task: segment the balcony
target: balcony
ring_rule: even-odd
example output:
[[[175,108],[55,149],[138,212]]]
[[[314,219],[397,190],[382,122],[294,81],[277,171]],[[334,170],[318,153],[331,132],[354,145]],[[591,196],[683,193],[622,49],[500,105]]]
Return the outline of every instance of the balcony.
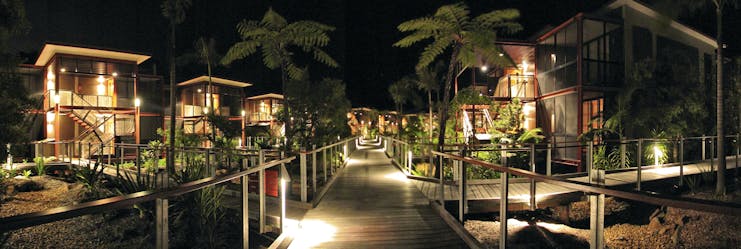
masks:
[[[75,93],[71,91],[61,90],[58,93],[58,97],[54,97],[54,91],[50,90],[47,96],[51,96],[51,101],[46,101],[49,108],[53,108],[56,101],[61,106],[88,107],[101,107],[110,108],[115,107],[113,103],[113,96],[97,95],[87,95]]]
[[[255,113],[249,113],[246,115],[246,119],[247,123],[252,123],[269,122],[275,120],[275,118],[272,114],[265,112],[257,112]]]
[[[500,78],[496,88],[494,90],[493,96],[495,100],[510,100],[511,98],[530,99],[534,99],[536,91],[535,90],[535,80],[534,76],[530,75],[509,75]]]

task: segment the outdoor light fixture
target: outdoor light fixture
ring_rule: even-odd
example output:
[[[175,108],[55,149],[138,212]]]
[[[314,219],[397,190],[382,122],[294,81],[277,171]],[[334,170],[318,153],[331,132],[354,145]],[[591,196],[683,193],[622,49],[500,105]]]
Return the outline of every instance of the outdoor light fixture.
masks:
[[[117,77],[118,75],[118,73],[117,72],[113,72],[112,75],[113,77]]]
[[[46,115],[47,122],[50,123],[54,122],[55,118],[55,116],[56,116],[54,112],[47,112]]]
[[[522,69],[524,75],[527,72],[528,66],[527,62],[523,60],[522,63]]]
[[[243,110],[242,109],[241,114],[242,117],[246,116],[246,114],[245,110]]]
[[[555,54],[550,54],[550,56],[552,63],[555,63],[556,62],[556,58],[557,58]]]
[[[66,72],[66,68],[61,68],[60,71],[62,72]]]
[[[58,94],[54,94],[53,96],[53,100],[55,104],[59,104],[60,102],[60,96]]]
[[[503,53],[499,53],[500,58],[501,57],[505,55]]]
[[[55,88],[55,84],[53,80],[49,80],[47,83],[47,89],[52,90],[56,89]]]
[[[141,105],[141,100],[138,98],[137,97],[134,101],[135,108],[136,107],[140,107]]]
[[[653,146],[654,157],[655,165],[658,166],[659,164],[659,158],[663,156],[663,151],[656,145]]]
[[[197,92],[200,93],[203,91],[199,88],[198,90],[197,88]]]
[[[208,108],[204,107],[203,109],[203,113],[206,114],[208,114]]]
[[[99,83],[96,88],[97,91],[97,95],[104,95],[105,93],[105,85],[104,87],[103,83],[105,80],[105,79],[102,75],[97,78],[97,82]]]
[[[481,72],[486,72],[488,69],[489,68],[485,65],[484,65],[480,67]]]

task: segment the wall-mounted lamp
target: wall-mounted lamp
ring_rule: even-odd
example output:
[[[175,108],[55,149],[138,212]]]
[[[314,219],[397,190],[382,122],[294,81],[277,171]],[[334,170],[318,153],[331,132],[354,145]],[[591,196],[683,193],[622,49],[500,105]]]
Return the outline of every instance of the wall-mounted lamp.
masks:
[[[141,105],[141,100],[138,98],[137,97],[134,101],[135,108],[136,107],[140,107]]]

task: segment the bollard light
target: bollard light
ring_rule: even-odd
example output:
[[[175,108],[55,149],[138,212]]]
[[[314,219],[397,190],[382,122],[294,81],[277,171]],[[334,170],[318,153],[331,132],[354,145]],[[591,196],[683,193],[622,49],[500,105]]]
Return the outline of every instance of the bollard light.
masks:
[[[659,158],[662,157],[663,157],[663,151],[656,145],[654,145],[653,148],[654,156],[655,166],[658,166],[659,164]]]

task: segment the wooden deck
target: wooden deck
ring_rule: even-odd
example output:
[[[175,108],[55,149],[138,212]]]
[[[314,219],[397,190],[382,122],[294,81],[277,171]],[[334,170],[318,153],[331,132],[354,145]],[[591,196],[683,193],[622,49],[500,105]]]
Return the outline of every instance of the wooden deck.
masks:
[[[492,180],[498,183],[488,183],[468,184],[467,198],[471,201],[499,201],[500,197],[500,185],[497,180]],[[539,204],[544,201],[553,199],[568,194],[575,194],[579,192],[567,188],[548,183],[536,182],[536,202]],[[669,166],[649,169],[644,168],[641,173],[642,183],[679,177],[680,166]],[[526,181],[517,181],[522,179],[514,179],[510,181],[508,192],[509,196],[508,201],[515,204],[529,203],[530,193],[530,183]],[[635,185],[637,180],[637,171],[633,168],[632,170],[610,173],[605,176],[605,185],[613,187],[625,185]],[[413,180],[415,186],[427,196],[430,200],[439,200],[439,196],[440,192],[438,183],[418,180]],[[684,165],[684,175],[686,176],[699,174],[703,172],[710,172],[710,161]],[[458,185],[445,185],[445,201],[459,200]],[[727,157],[727,169],[732,170],[735,168],[736,162],[735,158]],[[587,176],[568,178],[568,179],[581,182],[588,182]]]
[[[380,148],[362,146],[351,155],[348,165],[338,177],[336,181],[317,207],[307,212],[289,248],[468,248],[463,241],[442,219],[430,206],[427,198],[397,169],[393,166]]]

